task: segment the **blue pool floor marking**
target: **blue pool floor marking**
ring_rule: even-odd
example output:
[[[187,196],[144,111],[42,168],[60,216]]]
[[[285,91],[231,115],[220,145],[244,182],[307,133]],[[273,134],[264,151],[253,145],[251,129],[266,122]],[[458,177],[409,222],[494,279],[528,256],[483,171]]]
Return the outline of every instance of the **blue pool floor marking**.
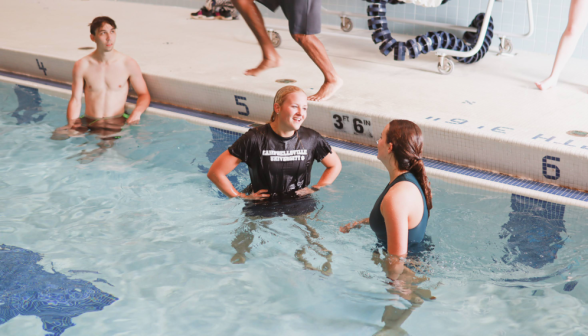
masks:
[[[97,288],[90,282],[80,279],[75,279],[54,270],[47,272],[39,263],[42,259],[41,254],[26,249],[2,244],[0,248],[0,297],[3,304],[0,310],[0,326],[18,315],[27,316],[36,316],[40,318],[47,336],[61,336],[65,330],[76,325],[71,319],[86,313],[100,311],[114,303],[118,298]]]
[[[444,162],[430,159],[424,159],[424,163],[427,168],[431,168],[498,183],[506,185],[519,187],[558,196],[581,201],[588,202],[588,193],[535,181],[521,179],[510,176]],[[208,120],[220,122],[240,127],[251,128],[254,122],[241,120],[226,116],[178,107],[166,104],[152,102],[149,106],[168,111],[196,117]],[[332,146],[357,152],[377,156],[377,149],[366,145],[358,144],[326,137],[328,141]],[[0,71],[0,75],[8,77],[66,89],[71,89],[70,85],[59,83],[45,79],[41,79]],[[136,98],[128,98],[128,103],[136,103]],[[217,130],[239,134],[236,132],[219,129]]]

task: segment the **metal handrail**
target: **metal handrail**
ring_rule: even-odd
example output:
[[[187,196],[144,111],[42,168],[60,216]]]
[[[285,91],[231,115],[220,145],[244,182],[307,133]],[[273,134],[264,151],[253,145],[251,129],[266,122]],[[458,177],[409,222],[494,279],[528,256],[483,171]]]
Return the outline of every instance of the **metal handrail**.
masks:
[[[450,74],[453,69],[453,62],[446,57],[448,56],[466,58],[476,55],[481,49],[484,43],[489,26],[494,3],[497,1],[501,2],[503,0],[488,0],[487,8],[480,28],[459,26],[446,23],[432,22],[406,19],[386,17],[387,21],[414,24],[437,27],[448,29],[459,30],[476,33],[478,34],[478,38],[473,48],[468,51],[460,51],[445,49],[437,49],[435,54],[439,56],[438,70],[443,74]],[[534,32],[535,27],[532,6],[532,0],[527,0],[527,10],[529,18],[529,29],[527,33],[523,34],[510,33],[498,31],[494,31],[494,34],[499,36],[500,42],[499,55],[503,53],[503,49],[508,52],[512,51],[512,43],[505,37],[510,36],[524,38],[531,36]],[[368,19],[372,17],[370,16],[353,13],[334,11],[321,7],[323,13],[336,15],[340,17],[342,21],[341,30],[348,32],[353,27],[352,22],[348,22],[349,17],[355,17]],[[368,37],[328,32],[322,32],[321,35],[326,35],[359,39],[366,40],[372,40]],[[288,30],[288,27],[274,26],[268,26],[268,32],[275,30]],[[346,30],[347,22],[351,24],[349,30]],[[280,39],[279,33],[276,38]]]
[[[496,0],[489,0],[487,8],[476,44],[471,50],[467,51],[456,51],[448,49],[437,49],[436,54],[440,56],[449,56],[460,57],[465,58],[473,56],[480,50],[484,42],[484,38],[488,29],[489,24],[493,7]]]
[[[417,20],[387,17],[387,21],[402,23],[412,24],[456,30],[473,32],[477,32],[477,28],[455,25],[446,23],[425,21]],[[529,23],[529,31],[524,34],[510,33],[512,32],[495,31],[494,34],[501,36],[519,37],[524,38],[531,36],[534,32],[534,22],[532,6],[532,0],[527,0]],[[340,17],[353,17],[369,19],[370,16],[355,13],[334,11],[321,6],[321,11],[327,14],[336,15]]]

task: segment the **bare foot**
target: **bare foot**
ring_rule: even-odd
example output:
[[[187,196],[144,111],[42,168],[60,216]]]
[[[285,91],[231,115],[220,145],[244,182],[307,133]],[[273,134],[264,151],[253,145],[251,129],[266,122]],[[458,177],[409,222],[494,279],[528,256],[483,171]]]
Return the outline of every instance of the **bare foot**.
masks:
[[[76,160],[82,164],[88,164],[92,162],[99,157],[104,154],[106,150],[101,148],[99,148],[88,152],[84,150],[80,154],[82,157]]]
[[[256,76],[260,73],[266,70],[273,68],[279,67],[281,64],[281,60],[280,56],[276,54],[275,56],[268,58],[264,58],[260,64],[255,68],[247,70],[246,70],[244,74],[248,76]]]
[[[244,264],[246,261],[246,256],[240,253],[236,253],[231,259],[231,263],[236,264]]]
[[[316,94],[308,97],[308,101],[316,101],[316,102],[330,99],[336,92],[339,89],[343,86],[343,81],[340,77],[336,77],[334,81],[325,81],[325,82]]]
[[[539,90],[546,90],[551,88],[555,86],[557,83],[558,79],[556,78],[549,77],[543,81],[535,83]]]

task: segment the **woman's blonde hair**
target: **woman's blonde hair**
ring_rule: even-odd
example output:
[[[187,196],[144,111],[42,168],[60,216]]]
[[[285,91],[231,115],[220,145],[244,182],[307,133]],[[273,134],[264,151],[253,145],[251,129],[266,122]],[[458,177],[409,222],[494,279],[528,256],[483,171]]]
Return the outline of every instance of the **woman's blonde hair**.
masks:
[[[304,91],[300,88],[292,85],[287,85],[289,86],[285,86],[278,90],[275,96],[274,100],[274,104],[272,105],[273,111],[271,116],[270,121],[271,122],[275,121],[277,114],[275,110],[275,104],[278,104],[280,106],[283,104],[288,94],[296,92],[302,92]]]

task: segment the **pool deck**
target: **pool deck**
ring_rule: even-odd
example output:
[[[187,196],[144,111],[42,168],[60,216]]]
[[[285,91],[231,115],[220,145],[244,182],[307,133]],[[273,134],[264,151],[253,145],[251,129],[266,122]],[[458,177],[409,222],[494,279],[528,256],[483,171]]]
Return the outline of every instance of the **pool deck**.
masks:
[[[572,59],[568,64],[557,87],[545,92],[536,89],[534,82],[548,76],[555,56],[521,51],[515,56],[497,56],[494,50],[478,63],[471,65],[458,64],[450,76],[442,76],[437,71],[437,57],[432,53],[402,63],[381,55],[369,37],[371,32],[358,30],[346,35],[336,28],[323,27],[325,34],[319,35],[345,85],[332,100],[310,104],[306,125],[332,137],[370,145],[388,121],[394,118],[410,119],[422,127],[426,141],[425,157],[582,190],[588,190],[588,137],[577,137],[566,134],[572,130],[588,131],[588,60]],[[269,119],[273,94],[284,84],[276,83],[276,79],[292,79],[309,94],[316,92],[322,82],[322,74],[285,31],[278,30],[284,40],[278,50],[283,59],[283,66],[266,72],[257,77],[244,76],[242,71],[260,62],[260,50],[244,21],[189,20],[189,10],[181,8],[95,0],[21,0],[3,2],[0,19],[0,70],[28,75],[66,83],[71,81],[72,63],[90,52],[78,48],[94,46],[89,37],[88,24],[94,16],[107,15],[117,20],[118,30],[117,49],[135,58],[141,66],[154,101],[261,122]],[[346,115],[368,121],[372,131],[362,135],[340,132],[333,124],[333,114]],[[265,20],[268,26],[286,26],[282,20]]]

